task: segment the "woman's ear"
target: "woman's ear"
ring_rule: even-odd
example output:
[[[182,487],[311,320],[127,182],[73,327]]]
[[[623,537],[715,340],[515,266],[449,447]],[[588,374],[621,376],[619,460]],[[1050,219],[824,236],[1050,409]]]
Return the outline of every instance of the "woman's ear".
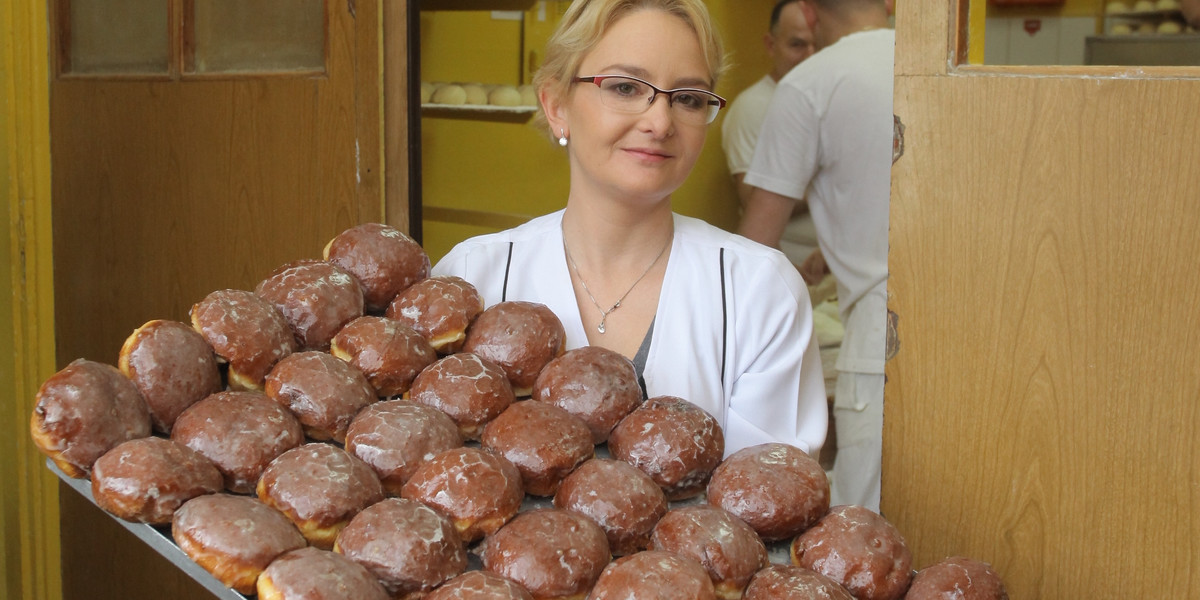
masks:
[[[566,135],[568,131],[567,122],[567,111],[565,103],[555,90],[557,82],[552,81],[543,85],[538,91],[538,97],[548,124],[551,136],[557,138]]]

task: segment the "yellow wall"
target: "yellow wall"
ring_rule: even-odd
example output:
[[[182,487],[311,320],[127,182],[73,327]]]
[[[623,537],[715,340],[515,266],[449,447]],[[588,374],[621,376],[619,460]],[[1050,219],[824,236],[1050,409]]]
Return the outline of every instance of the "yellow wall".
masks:
[[[428,207],[454,208],[534,216],[557,210],[564,205],[569,184],[565,153],[529,123],[520,123],[425,117],[422,121],[423,204]],[[495,20],[489,11],[426,11],[421,14],[421,80],[426,81],[450,81],[507,84],[527,83],[531,75],[528,63],[535,62],[566,1],[546,2],[546,21],[539,21],[538,6],[526,13],[524,31],[519,21]],[[772,0],[709,0],[708,5],[735,63],[716,90],[731,101],[736,94],[762,76],[769,68],[760,39],[767,28]],[[728,230],[737,226],[736,197],[720,147],[720,117],[710,128],[707,143],[690,178],[673,197],[673,208],[680,213],[701,218]],[[434,262],[462,238],[497,229],[424,220],[424,244]]]
[[[28,425],[38,385],[54,371],[50,206],[48,54],[45,0],[16,0],[0,4],[0,205],[0,321],[0,421],[4,428],[0,440],[0,596],[15,600],[53,600],[61,597],[56,479],[43,465],[43,458],[32,445]]]

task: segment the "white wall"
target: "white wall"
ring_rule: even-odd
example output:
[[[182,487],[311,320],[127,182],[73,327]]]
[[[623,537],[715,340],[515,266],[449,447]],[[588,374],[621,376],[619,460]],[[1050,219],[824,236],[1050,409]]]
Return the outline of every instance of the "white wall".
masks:
[[[1064,17],[1042,18],[1007,17],[986,19],[985,28],[985,65],[1082,65],[1084,60],[1085,37],[1097,34],[1097,20],[1093,17]]]

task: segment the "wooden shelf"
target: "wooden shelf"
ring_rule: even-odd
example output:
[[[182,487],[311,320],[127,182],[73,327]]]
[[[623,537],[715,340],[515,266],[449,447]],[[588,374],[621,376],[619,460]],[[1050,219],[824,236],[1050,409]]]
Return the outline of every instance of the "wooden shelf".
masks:
[[[1104,18],[1109,19],[1151,20],[1156,19],[1163,19],[1175,17],[1182,17],[1182,12],[1178,9],[1171,9],[1167,10],[1144,11],[1138,12],[1124,12],[1106,13]]]
[[[522,106],[510,107],[487,105],[463,105],[431,104],[427,103],[421,105],[421,117],[468,119],[478,120],[520,123],[528,122],[532,116],[537,111],[537,107],[529,106]]]

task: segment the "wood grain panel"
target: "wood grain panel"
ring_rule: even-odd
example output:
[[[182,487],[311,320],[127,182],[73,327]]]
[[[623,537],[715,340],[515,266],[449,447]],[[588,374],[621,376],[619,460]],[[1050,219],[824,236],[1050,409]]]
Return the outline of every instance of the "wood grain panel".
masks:
[[[419,177],[410,177],[410,172],[420,173],[419,127],[420,121],[419,109],[415,114],[410,114],[409,105],[419,106],[419,90],[410,88],[412,76],[419,70],[419,57],[409,55],[410,37],[409,13],[412,7],[417,5],[417,0],[397,1],[382,4],[383,66],[383,140],[384,154],[387,158],[382,168],[384,172],[384,211],[388,224],[414,235],[420,242],[419,219],[411,219],[410,200],[416,203],[418,214],[420,206]],[[414,30],[420,26],[414,22],[411,26]]]
[[[899,316],[900,353],[887,365],[883,511],[911,541],[920,567],[947,555],[962,554],[990,561],[1005,575],[1012,598],[1200,597],[1200,441],[1193,436],[1200,427],[1200,317],[1193,300],[1200,296],[1200,273],[1194,266],[1200,250],[1200,175],[1199,80],[983,75],[938,77],[904,73],[898,65],[896,111],[906,124],[906,153],[893,169],[890,245],[889,308]]]
[[[314,77],[266,76],[170,81],[55,80],[51,85],[51,106],[54,202],[55,311],[59,364],[82,357],[115,364],[121,344],[134,329],[152,318],[188,320],[188,309],[214,289],[251,289],[275,268],[294,259],[320,258],[324,245],[341,230],[363,221],[383,221],[379,3],[373,0],[328,3],[329,35],[326,75]],[[204,598],[210,595],[68,489],[62,499],[64,598]]]
[[[316,78],[258,78],[221,81],[141,82],[55,81],[52,100],[59,349],[63,361],[78,357],[114,361],[121,342],[135,327],[152,318],[186,319],[188,308],[212,290],[228,287],[250,289],[278,265],[295,259],[319,257],[324,244],[339,231],[358,222],[383,219],[378,170],[379,143],[378,110],[360,117],[360,102],[378,102],[377,78],[357,82],[353,40],[355,21],[343,12],[333,23],[329,75]],[[369,171],[358,171],[365,156]]]
[[[953,41],[951,25],[953,16],[957,14],[961,3],[969,3],[979,5],[979,11],[985,8],[982,0],[964,0],[960,2],[953,0],[919,0],[923,3],[921,11],[906,10],[904,6],[897,6],[895,14],[895,26],[898,36],[902,34],[907,36],[902,52],[898,43],[896,55],[896,72],[914,74],[945,74],[948,68],[950,52]],[[915,0],[902,0],[899,4],[903,4]]]

